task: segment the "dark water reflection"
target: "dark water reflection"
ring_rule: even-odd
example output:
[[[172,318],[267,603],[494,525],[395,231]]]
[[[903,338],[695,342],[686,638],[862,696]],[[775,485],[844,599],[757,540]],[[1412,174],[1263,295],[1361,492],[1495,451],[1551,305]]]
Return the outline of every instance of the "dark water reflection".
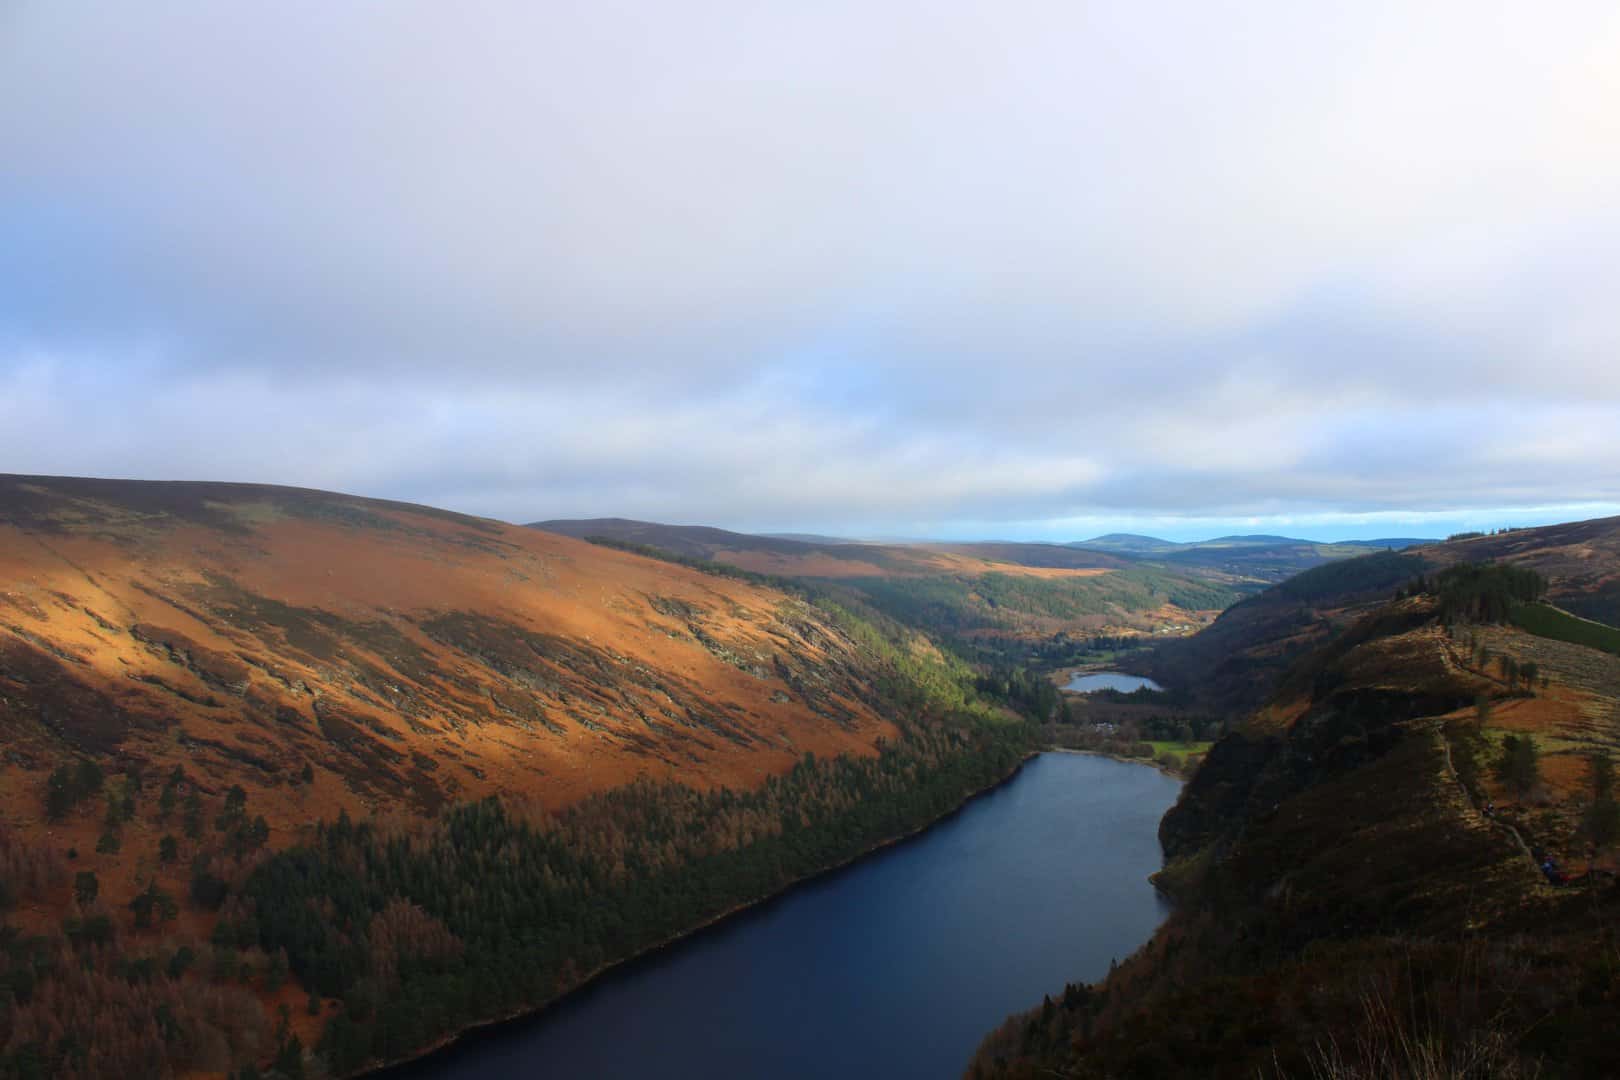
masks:
[[[1167,911],[1145,878],[1160,865],[1156,823],[1178,794],[1178,782],[1152,769],[1089,756],[1052,753],[1031,761],[1016,778],[926,833],[616,972],[540,1016],[489,1029],[427,1059],[383,1074],[390,1080],[431,1077],[482,1080],[512,1077],[614,1078],[757,1077],[957,1077],[981,1038],[1011,1012],[1032,1006],[1070,980],[1096,978],[1149,937]]]

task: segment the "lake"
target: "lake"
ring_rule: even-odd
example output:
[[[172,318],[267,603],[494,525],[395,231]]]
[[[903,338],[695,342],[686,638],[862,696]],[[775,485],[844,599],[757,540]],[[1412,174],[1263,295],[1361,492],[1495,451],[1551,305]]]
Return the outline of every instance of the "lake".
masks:
[[[508,1077],[687,1078],[957,1077],[982,1038],[1010,1013],[1039,1005],[1043,993],[1059,994],[1067,981],[1096,980],[1148,938],[1169,910],[1146,879],[1162,865],[1156,826],[1179,792],[1179,782],[1151,768],[1087,755],[1048,753],[1029,761],[1017,776],[923,833],[622,967],[538,1015],[485,1029],[427,1058],[379,1074],[387,1080],[495,1080]]]
[[[1115,690],[1128,693],[1144,688],[1156,691],[1165,689],[1149,678],[1114,672],[1095,673],[1075,674],[1063,689],[1068,691],[1086,693],[1102,690]]]

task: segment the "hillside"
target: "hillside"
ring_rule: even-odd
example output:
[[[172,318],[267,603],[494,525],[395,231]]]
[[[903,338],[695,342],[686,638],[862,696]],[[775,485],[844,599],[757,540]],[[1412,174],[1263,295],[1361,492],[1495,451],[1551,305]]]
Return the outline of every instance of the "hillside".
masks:
[[[11,765],[37,769],[73,750],[162,769],[177,763],[280,795],[276,825],[309,819],[310,791],[293,798],[281,786],[307,763],[316,769],[315,802],[429,811],[450,799],[518,789],[554,806],[631,776],[701,775],[711,782],[748,782],[788,766],[802,753],[868,749],[893,728],[876,714],[866,661],[848,637],[780,594],[532,530],[420,508],[279,488],[0,478],[0,563],[7,589],[0,599],[0,715]]]
[[[1485,546],[1444,545],[1424,553],[1430,566],[1458,566],[1457,575],[1434,574],[1400,600],[1370,583],[1401,568],[1385,561],[1297,586],[1288,603],[1319,606],[1318,641],[1271,665],[1270,692],[1236,729],[1215,744],[1160,827],[1168,865],[1158,878],[1179,907],[1151,942],[1098,985],[1073,985],[988,1037],[970,1070],[972,1077],[1103,1076],[1610,1076],[1620,1069],[1612,1022],[1620,1007],[1620,891],[1616,839],[1593,832],[1599,757],[1620,757],[1620,655],[1564,638],[1525,630],[1510,619],[1462,617],[1460,603],[1478,595],[1458,553],[1477,554]],[[1569,607],[1610,580],[1599,562],[1618,523],[1611,521],[1528,531],[1498,553],[1549,574],[1551,598]],[[1264,625],[1234,608],[1239,618],[1204,632],[1228,644]],[[1549,855],[1568,882],[1558,883],[1537,864]],[[1572,539],[1591,555],[1573,558]]]
[[[616,519],[539,522],[533,527],[732,567],[752,573],[811,582],[841,591],[905,623],[951,639],[967,653],[1020,660],[1033,644],[1103,633],[1151,633],[1202,625],[1243,593],[1228,574],[1200,569],[1183,570],[1120,555],[1049,544],[992,542],[892,544],[818,543],[750,535],[697,526],[675,526]]]
[[[615,963],[931,821],[1016,767],[1032,741],[1024,724],[974,695],[971,674],[917,633],[777,589],[534,530],[420,507],[282,487],[5,476],[0,493],[0,1003],[0,1076],[216,1075],[247,1066],[348,1072],[415,1053],[473,1023],[538,1007]]]
[[[1548,600],[1572,612],[1612,623],[1620,622],[1620,518],[1607,518],[1510,532],[1395,551],[1382,551],[1316,567],[1230,607],[1205,630],[1192,638],[1164,641],[1138,666],[1161,682],[1183,687],[1205,707],[1237,715],[1260,707],[1290,664],[1384,600],[1393,589],[1419,574],[1464,562],[1496,559],[1537,570],[1552,582]]]

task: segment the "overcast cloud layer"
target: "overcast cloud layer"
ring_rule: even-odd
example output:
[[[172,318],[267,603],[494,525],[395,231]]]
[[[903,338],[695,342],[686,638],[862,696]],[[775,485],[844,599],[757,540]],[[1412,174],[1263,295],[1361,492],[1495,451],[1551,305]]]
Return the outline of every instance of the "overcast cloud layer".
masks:
[[[1620,4],[1572,2],[896,3],[293,4],[85,3],[0,3],[0,471],[271,481],[408,499],[516,520],[609,514],[746,527],[899,534],[1074,537],[1121,526],[1172,534],[1231,529],[1362,535],[1620,513]]]

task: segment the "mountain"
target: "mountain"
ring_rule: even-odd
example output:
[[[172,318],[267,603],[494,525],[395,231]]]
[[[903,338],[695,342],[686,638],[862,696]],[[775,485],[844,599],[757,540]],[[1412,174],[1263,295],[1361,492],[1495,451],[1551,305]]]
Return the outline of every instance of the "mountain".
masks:
[[[1064,1076],[1620,1076],[1613,1021],[1620,1004],[1620,958],[1613,929],[1620,914],[1619,809],[1607,795],[1611,835],[1595,833],[1599,767],[1591,761],[1620,747],[1620,629],[1560,614],[1563,608],[1607,604],[1620,563],[1620,518],[1430,546],[1417,554],[1380,554],[1320,568],[1238,605],[1199,635],[1267,659],[1263,691],[1233,699],[1256,705],[1212,748],[1159,829],[1168,864],[1156,880],[1176,901],[1176,910],[1148,944],[1096,985],[1073,984],[987,1037],[968,1074],[977,1078]],[[1533,572],[1544,577],[1554,606],[1536,602]],[[1400,598],[1389,582],[1405,574]]]
[[[417,1053],[473,1024],[539,1007],[612,965],[923,826],[1011,772],[1032,746],[1031,726],[976,692],[973,673],[916,631],[796,592],[531,529],[422,507],[277,486],[0,476],[0,1076],[218,1075],[248,1069],[345,1075]]]
[[[1226,581],[1251,586],[1273,584],[1314,567],[1363,554],[1370,549],[1399,549],[1435,541],[1404,538],[1326,543],[1272,535],[1230,535],[1197,542],[1179,543],[1130,534],[1111,534],[1067,545],[1087,550],[1107,551],[1156,562],[1183,571],[1221,576]]]
[[[1113,533],[1092,538],[1088,540],[1071,542],[1068,546],[1079,548],[1110,551],[1136,555],[1158,554],[1179,549],[1185,545],[1145,535],[1124,533]]]
[[[1187,546],[1214,547],[1255,546],[1267,546],[1315,543],[1308,541],[1272,534],[1247,534],[1245,535],[1230,535],[1218,537]]]
[[[182,761],[220,779],[264,787],[276,806],[273,825],[308,819],[309,811],[281,785],[308,762],[316,771],[319,802],[422,809],[496,790],[524,790],[556,806],[618,779],[700,772],[711,781],[746,781],[791,764],[804,751],[866,750],[893,729],[877,714],[858,648],[813,615],[787,614],[779,594],[540,532],[430,509],[295,489],[221,484],[170,484],[0,477],[0,554],[9,586],[0,604],[0,723],[12,761],[38,766],[71,752],[111,756],[156,770]]]
[[[848,538],[836,537],[810,533],[764,533],[759,535],[769,539],[776,539],[791,540],[805,543],[823,545],[839,545],[856,543],[861,542]]]

